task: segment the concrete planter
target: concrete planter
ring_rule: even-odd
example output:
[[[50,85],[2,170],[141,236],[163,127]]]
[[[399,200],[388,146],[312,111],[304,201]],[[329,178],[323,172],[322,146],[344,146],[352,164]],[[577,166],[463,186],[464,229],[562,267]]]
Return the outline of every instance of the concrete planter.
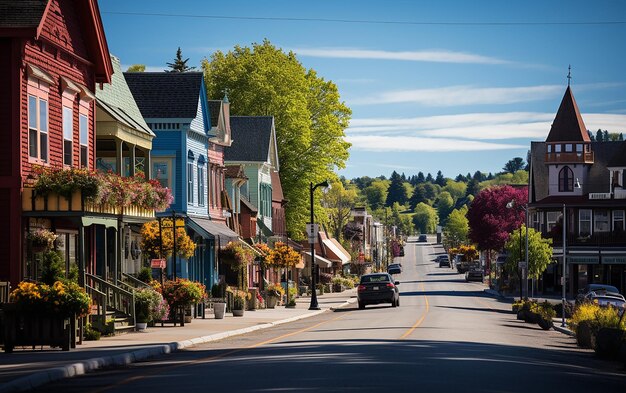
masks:
[[[213,303],[213,307],[214,311],[215,319],[223,319],[225,314],[226,307],[226,303],[224,302],[215,302],[217,303]]]
[[[233,316],[238,317],[242,317],[244,314],[244,310],[242,309],[234,309],[232,310]]]

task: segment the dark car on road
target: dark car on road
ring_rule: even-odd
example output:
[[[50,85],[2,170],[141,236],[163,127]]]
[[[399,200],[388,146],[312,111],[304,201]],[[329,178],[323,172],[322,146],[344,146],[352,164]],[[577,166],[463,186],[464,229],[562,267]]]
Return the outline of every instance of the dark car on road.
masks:
[[[390,274],[399,274],[402,272],[402,268],[401,264],[396,263],[394,264],[390,264],[387,269],[387,272]]]
[[[611,305],[618,307],[622,307],[626,301],[623,295],[619,293],[619,291],[615,286],[600,284],[587,284],[584,288],[580,289],[575,303],[579,303],[587,301],[596,302],[602,306]]]
[[[427,242],[427,235],[423,234],[418,236],[418,242]]]
[[[439,267],[451,267],[449,258],[446,256],[439,259]]]
[[[357,291],[358,308],[363,310],[367,304],[391,303],[392,308],[399,306],[399,294],[398,285],[401,284],[397,281],[394,281],[391,275],[387,273],[374,273],[370,274],[362,275]]]
[[[480,269],[475,268],[470,270],[465,273],[465,278],[467,282],[474,281],[483,282],[484,278],[484,274],[482,270]]]

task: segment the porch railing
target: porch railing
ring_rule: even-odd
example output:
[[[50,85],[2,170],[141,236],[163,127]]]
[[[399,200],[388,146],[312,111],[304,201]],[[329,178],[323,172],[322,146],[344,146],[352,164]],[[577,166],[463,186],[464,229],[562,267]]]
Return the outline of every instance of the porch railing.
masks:
[[[33,187],[24,187],[22,198],[22,208],[24,212],[83,212],[104,214],[119,215],[147,218],[155,218],[155,210],[141,208],[134,206],[117,206],[105,204],[95,204],[84,200],[80,191],[76,191],[69,198],[53,193],[46,195],[35,195]]]
[[[95,313],[92,311],[91,315],[95,315],[97,320],[101,323],[101,328],[103,328],[106,323],[106,313],[108,305],[107,296],[105,293],[100,291],[89,285],[85,285],[86,292],[90,295],[95,307]]]
[[[622,246],[626,245],[626,232],[613,232],[611,233],[594,233],[593,235],[585,236],[570,234],[566,236],[567,247],[576,246],[586,246],[590,247],[607,246]],[[557,233],[558,234],[544,234],[543,237],[552,237],[553,245],[554,246],[562,247],[562,235]]]
[[[122,278],[127,281],[130,282],[130,286],[134,288],[151,288],[151,286],[131,275],[126,273],[122,273]]]
[[[105,298],[102,306],[104,314],[110,308],[114,310],[122,312],[131,318],[133,326],[135,323],[135,307],[134,294],[132,291],[128,291],[119,287],[91,274],[87,273],[86,276],[86,287],[90,287],[101,293],[103,293]]]
[[[5,303],[9,302],[10,289],[10,282],[6,281],[8,282],[0,282],[0,303]]]

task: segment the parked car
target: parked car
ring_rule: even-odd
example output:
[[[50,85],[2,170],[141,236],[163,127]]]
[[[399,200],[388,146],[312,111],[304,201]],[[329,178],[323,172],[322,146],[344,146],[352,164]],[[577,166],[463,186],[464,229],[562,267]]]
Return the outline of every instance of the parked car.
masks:
[[[623,297],[611,296],[593,295],[589,297],[591,301],[601,306],[613,306],[619,309],[625,308],[626,302]]]
[[[418,242],[427,242],[427,235],[423,234],[418,236]]]
[[[436,259],[435,257],[435,262],[438,263],[442,261],[449,261],[449,258],[447,254],[442,254],[444,255],[437,255]]]
[[[472,270],[468,270],[465,274],[465,278],[467,282],[474,281],[483,282],[484,278],[484,272],[480,269],[470,269]]]
[[[391,275],[387,273],[374,273],[361,276],[360,283],[357,288],[357,299],[359,309],[364,309],[367,304],[391,303],[392,308],[399,306],[399,294],[398,285],[401,284],[397,281],[394,281]]]
[[[446,257],[439,260],[439,267],[451,267],[449,258]]]
[[[399,274],[402,272],[402,268],[400,264],[390,264],[387,269],[387,272],[390,274]]]
[[[615,287],[610,285],[600,284],[588,284],[583,288],[579,290],[576,300],[576,304],[585,301],[592,301],[597,298],[604,297],[613,298],[617,298],[618,300],[625,301],[625,299],[623,295],[619,293],[619,290]]]

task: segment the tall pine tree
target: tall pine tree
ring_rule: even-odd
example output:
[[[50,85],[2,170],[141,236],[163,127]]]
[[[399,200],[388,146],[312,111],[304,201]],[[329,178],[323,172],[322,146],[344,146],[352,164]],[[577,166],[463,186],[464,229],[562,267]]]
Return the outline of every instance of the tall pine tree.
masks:
[[[389,186],[388,191],[387,197],[385,205],[391,207],[396,202],[401,205],[405,204],[407,200],[406,189],[403,184],[401,176],[394,170],[390,179],[391,182]]]
[[[195,67],[191,67],[187,66],[188,58],[184,60],[182,58],[182,52],[179,46],[176,53],[176,57],[173,63],[166,63],[170,69],[164,72],[186,72],[195,70]]]

